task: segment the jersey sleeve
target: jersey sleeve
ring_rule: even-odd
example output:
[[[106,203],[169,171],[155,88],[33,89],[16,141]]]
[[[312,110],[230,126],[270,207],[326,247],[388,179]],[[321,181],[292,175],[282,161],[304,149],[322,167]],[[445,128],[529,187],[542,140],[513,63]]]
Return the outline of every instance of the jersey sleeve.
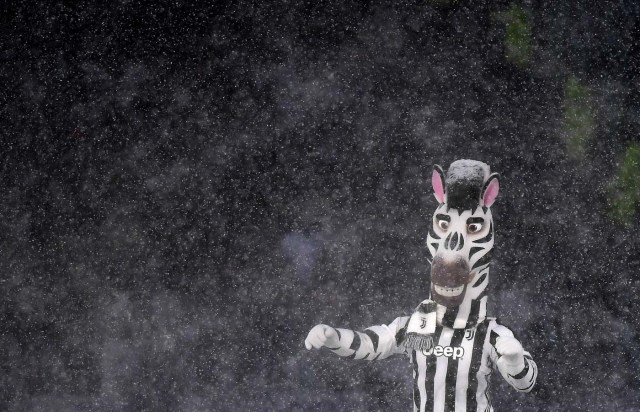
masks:
[[[404,347],[398,343],[409,318],[410,317],[406,316],[397,318],[388,325],[378,325],[367,328],[362,332],[348,329],[336,328],[338,334],[339,342],[337,347],[329,349],[340,356],[356,359],[374,360],[383,359],[395,354],[404,353],[405,351]]]
[[[537,377],[537,366],[529,352],[524,349],[524,366],[519,370],[513,370],[504,363],[499,361],[500,356],[496,350],[495,345],[498,337],[514,337],[513,333],[508,327],[495,323],[491,331],[490,340],[491,346],[490,357],[493,365],[501,374],[506,381],[515,389],[520,392],[530,392],[536,383]]]

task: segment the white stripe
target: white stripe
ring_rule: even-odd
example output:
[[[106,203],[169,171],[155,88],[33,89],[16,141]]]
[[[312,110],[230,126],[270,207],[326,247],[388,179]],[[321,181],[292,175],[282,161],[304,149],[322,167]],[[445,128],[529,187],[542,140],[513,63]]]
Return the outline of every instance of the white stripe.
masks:
[[[458,412],[467,412],[466,403],[466,392],[469,380],[469,369],[470,369],[473,351],[473,344],[476,339],[480,340],[483,337],[476,336],[474,330],[474,337],[470,340],[466,338],[466,331],[461,346],[465,352],[462,358],[458,360],[458,368],[457,373],[456,388],[455,411]]]
[[[433,384],[434,390],[434,412],[444,412],[446,396],[446,376],[449,358],[445,356],[438,356],[436,362],[436,371]],[[443,327],[439,341],[439,345],[443,347],[450,346],[451,341],[454,331],[452,328]]]
[[[372,342],[368,336],[362,332],[354,331],[359,336],[360,340],[360,347],[356,350],[355,355],[356,355],[354,359],[360,360],[371,354],[375,355],[373,350],[373,346]]]
[[[489,378],[492,371],[488,364],[489,359],[492,347],[490,343],[490,334],[493,328],[496,324],[494,320],[488,325],[484,339],[481,365],[476,375],[478,385],[476,393],[476,400],[478,406],[477,411],[485,411],[488,405],[486,392],[488,387],[487,379]]]
[[[453,327],[456,329],[461,329],[465,328],[470,312],[472,299],[471,295],[471,291],[468,289],[464,300],[459,307],[457,315]]]
[[[525,358],[525,361],[528,365],[529,369],[527,375],[520,379],[515,379],[509,375],[509,382],[514,388],[520,392],[524,392],[524,389],[528,389],[527,392],[532,389],[535,383],[537,372],[537,367],[534,361]]]
[[[465,328],[469,317],[472,301],[480,295],[488,285],[488,277],[489,279],[488,268],[477,273],[470,285],[485,273],[487,274],[482,284],[475,288],[467,286],[464,299],[459,308],[454,324],[454,328],[459,329]],[[486,307],[487,295],[480,301],[484,300],[484,304],[480,304],[480,315],[477,321],[481,321],[486,315]]]
[[[469,283],[472,287],[471,288],[472,297],[475,299],[481,294],[488,285],[489,271],[489,267],[478,272],[474,279]],[[485,274],[485,278],[482,283],[474,287],[472,286]]]
[[[481,300],[479,311],[478,321],[481,322],[486,318],[487,304],[488,296],[484,296]]]
[[[340,332],[339,348],[333,352],[340,356],[350,356],[355,352],[349,348],[353,341],[355,332],[349,329],[336,328]]]
[[[471,244],[470,247],[482,247],[483,249],[475,253],[469,260],[469,266],[472,268],[479,261],[488,253],[493,249],[494,243],[494,239],[493,239],[487,243],[481,244]],[[486,264],[479,267],[474,269],[479,269],[483,270],[483,266],[486,268]]]
[[[426,382],[426,357],[421,353],[414,351],[414,356],[416,356],[418,367],[418,375],[419,373],[418,382],[418,386],[420,394],[420,412],[425,412],[427,390],[426,386],[429,382]]]

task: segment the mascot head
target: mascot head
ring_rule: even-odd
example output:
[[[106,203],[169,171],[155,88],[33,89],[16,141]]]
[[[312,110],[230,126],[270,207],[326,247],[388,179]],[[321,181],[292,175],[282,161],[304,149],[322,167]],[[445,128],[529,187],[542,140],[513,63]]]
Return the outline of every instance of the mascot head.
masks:
[[[474,313],[474,303],[477,311],[486,312],[486,299],[485,290],[488,284],[488,272],[494,240],[494,229],[491,208],[499,192],[499,177],[497,173],[491,173],[488,164],[472,160],[457,160],[451,164],[445,175],[441,166],[435,165],[432,175],[432,185],[435,197],[440,202],[433,215],[432,223],[427,239],[427,244],[431,259],[431,299],[443,306],[457,319],[458,327],[463,321],[466,325],[469,316],[479,316]],[[482,298],[485,304],[480,308]]]

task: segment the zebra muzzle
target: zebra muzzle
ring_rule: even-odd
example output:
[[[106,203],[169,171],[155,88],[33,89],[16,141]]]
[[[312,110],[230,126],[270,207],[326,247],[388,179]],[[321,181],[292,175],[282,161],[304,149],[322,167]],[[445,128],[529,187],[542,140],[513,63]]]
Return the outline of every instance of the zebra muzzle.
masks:
[[[459,306],[461,304],[465,294],[467,285],[473,277],[468,264],[465,259],[458,255],[452,256],[436,255],[432,262],[431,273],[431,292],[433,300],[442,305],[449,307]]]

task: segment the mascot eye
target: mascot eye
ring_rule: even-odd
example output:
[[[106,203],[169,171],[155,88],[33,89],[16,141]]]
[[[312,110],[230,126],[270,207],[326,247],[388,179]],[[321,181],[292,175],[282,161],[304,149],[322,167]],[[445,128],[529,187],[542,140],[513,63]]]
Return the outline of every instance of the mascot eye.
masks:
[[[445,220],[439,220],[438,222],[438,226],[444,231],[446,231],[447,230],[449,226],[449,222],[448,222]]]
[[[478,223],[472,223],[467,226],[467,231],[472,234],[474,233],[478,233],[482,228],[482,224]]]

